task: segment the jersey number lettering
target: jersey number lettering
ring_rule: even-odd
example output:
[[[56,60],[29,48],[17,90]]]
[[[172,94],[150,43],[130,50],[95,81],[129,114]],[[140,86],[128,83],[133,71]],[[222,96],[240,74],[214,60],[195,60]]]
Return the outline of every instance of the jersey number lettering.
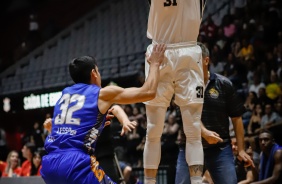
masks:
[[[166,2],[164,2],[164,6],[166,7],[167,6],[172,6],[170,5],[174,6],[177,6],[177,4],[176,0],[166,0]]]
[[[54,124],[67,124],[80,125],[80,119],[76,118],[73,118],[72,116],[74,112],[82,108],[84,104],[85,100],[85,96],[81,95],[75,94],[71,96],[70,94],[64,94],[60,100],[59,102],[60,106],[61,114],[58,114],[55,119]],[[77,103],[70,107],[69,108],[69,104],[73,102],[75,102]]]
[[[197,98],[203,98],[204,97],[203,92],[203,87],[202,86],[198,86],[196,87],[197,95],[196,93]]]

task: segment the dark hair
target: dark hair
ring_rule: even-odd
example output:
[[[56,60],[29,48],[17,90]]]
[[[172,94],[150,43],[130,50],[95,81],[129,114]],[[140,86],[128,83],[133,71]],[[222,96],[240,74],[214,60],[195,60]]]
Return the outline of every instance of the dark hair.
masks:
[[[31,166],[30,175],[33,176],[37,175],[38,171],[40,167],[41,163],[40,164],[38,167],[36,167],[33,161],[33,158],[36,156],[40,156],[38,157],[42,158],[42,156],[40,152],[36,151],[35,153],[34,151],[33,157],[31,162]]]
[[[262,129],[259,133],[259,135],[263,133],[266,133],[270,135],[270,138],[274,140],[274,136],[272,132],[267,129]]]
[[[73,59],[69,65],[69,72],[72,79],[75,83],[82,83],[89,84],[90,82],[90,74],[93,68],[96,72],[96,68],[97,64],[96,59],[90,56],[84,56],[77,58]]]
[[[36,148],[35,144],[31,142],[27,142],[24,146],[28,147],[26,148],[29,149],[32,154],[33,155],[37,148]]]

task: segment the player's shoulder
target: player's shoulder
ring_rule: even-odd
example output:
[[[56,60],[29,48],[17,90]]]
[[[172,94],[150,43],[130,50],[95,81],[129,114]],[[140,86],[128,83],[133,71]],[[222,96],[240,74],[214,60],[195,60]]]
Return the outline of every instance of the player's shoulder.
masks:
[[[216,80],[224,84],[229,85],[233,85],[231,81],[231,80],[224,76],[220,74],[215,73],[214,76],[215,74],[215,80]]]

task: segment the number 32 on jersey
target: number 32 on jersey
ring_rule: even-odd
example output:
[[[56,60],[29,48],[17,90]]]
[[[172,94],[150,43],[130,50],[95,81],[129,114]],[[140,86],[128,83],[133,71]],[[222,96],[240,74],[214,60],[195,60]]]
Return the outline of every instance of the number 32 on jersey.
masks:
[[[72,95],[68,94],[64,94],[61,98],[59,102],[60,106],[61,114],[58,114],[55,119],[54,122],[54,124],[67,124],[80,125],[80,119],[76,118],[73,118],[72,116],[74,112],[82,108],[85,102],[85,96],[83,95],[76,94]],[[76,102],[74,105],[70,106],[69,105],[74,102]]]

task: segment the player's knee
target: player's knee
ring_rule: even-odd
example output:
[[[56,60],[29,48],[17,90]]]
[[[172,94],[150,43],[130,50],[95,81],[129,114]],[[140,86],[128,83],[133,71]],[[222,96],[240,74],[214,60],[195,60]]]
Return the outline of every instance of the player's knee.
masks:
[[[192,142],[196,141],[201,140],[201,130],[200,123],[198,122],[194,122],[193,125],[193,127],[192,127],[186,131],[184,132],[186,137],[186,141],[188,142]]]
[[[163,126],[159,126],[149,123],[148,122],[147,128],[147,132],[146,134],[147,140],[151,140],[160,139],[162,134],[163,128]]]

